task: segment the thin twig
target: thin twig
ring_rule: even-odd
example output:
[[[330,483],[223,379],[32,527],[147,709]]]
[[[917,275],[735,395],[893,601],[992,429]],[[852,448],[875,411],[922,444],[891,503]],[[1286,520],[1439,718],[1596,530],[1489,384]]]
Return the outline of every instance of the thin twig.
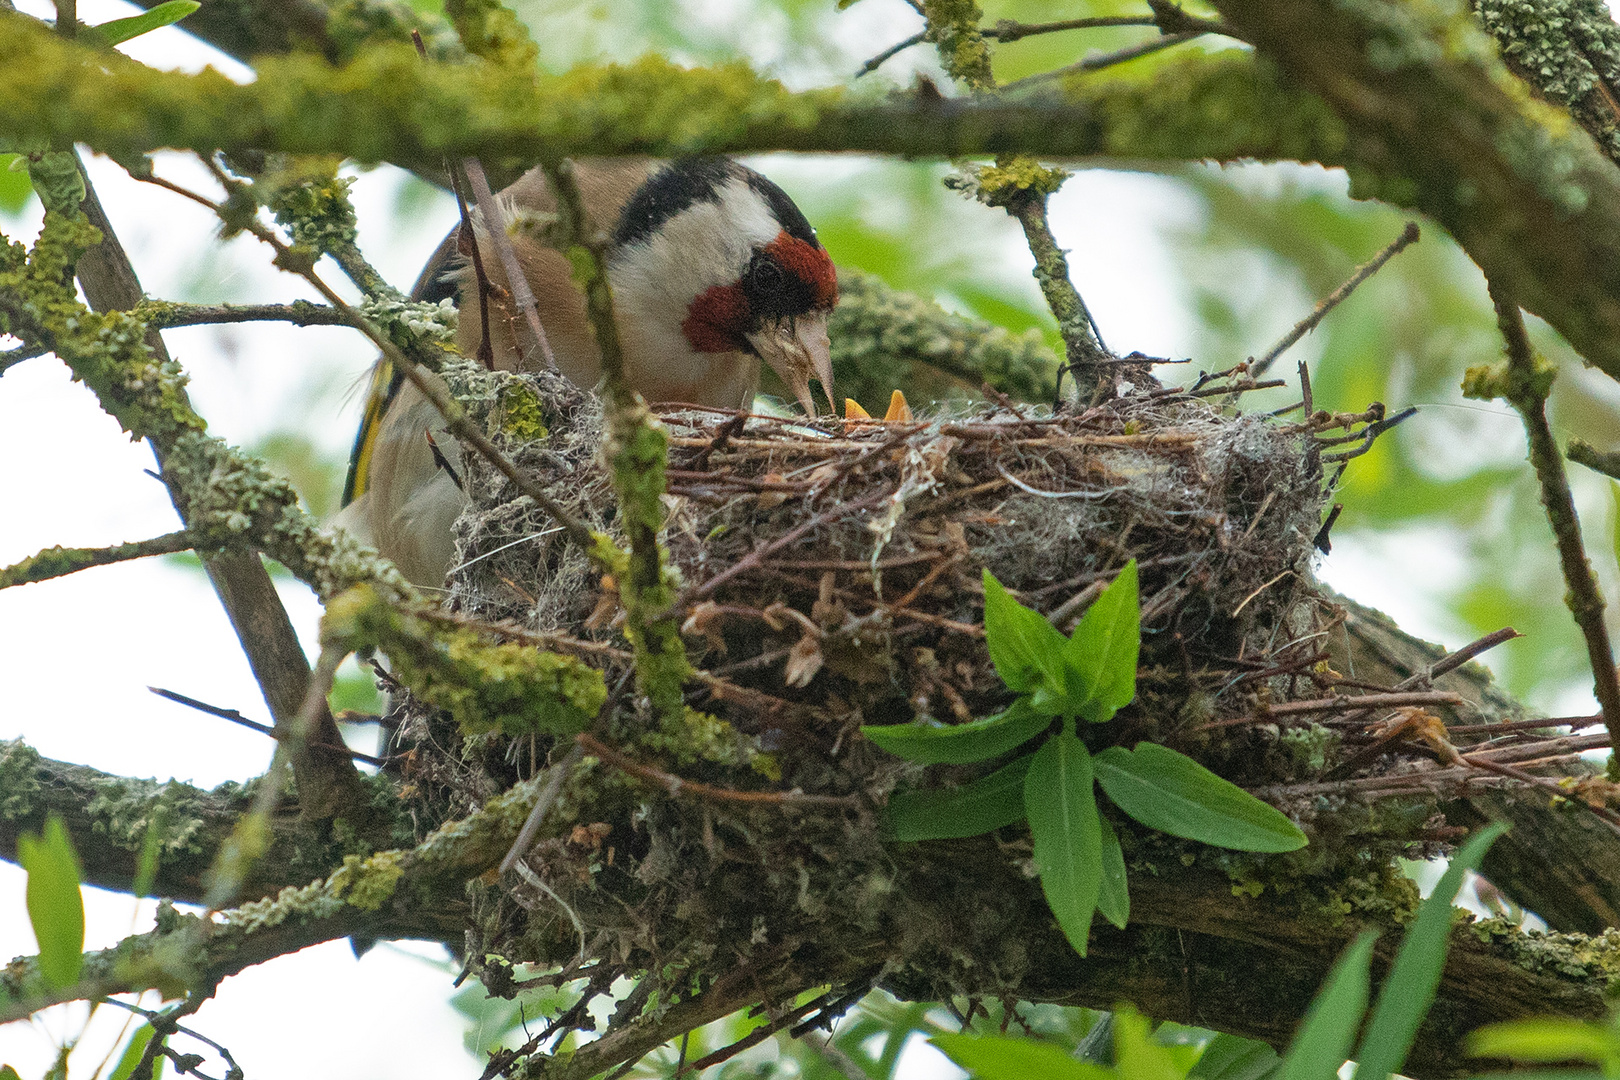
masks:
[[[577,744],[555,765],[550,768],[548,777],[512,846],[502,860],[499,867],[500,873],[505,874],[523,857],[533,845],[534,839],[545,816],[560,794],[564,780],[583,757],[582,751]]]
[[[1530,461],[1541,488],[1541,499],[1557,545],[1567,590],[1565,600],[1585,640],[1594,680],[1594,690],[1613,749],[1620,750],[1620,681],[1604,616],[1604,602],[1584,548],[1579,522],[1564,467],[1546,417],[1545,403],[1551,380],[1538,378],[1537,363],[1517,304],[1494,281],[1488,284],[1508,356],[1508,374],[1501,382],[1503,394],[1520,414],[1527,434]],[[1620,769],[1620,752],[1611,756],[1610,769]]]
[[[1479,734],[1489,735],[1555,729],[1561,727],[1569,727],[1573,730],[1580,730],[1587,727],[1602,725],[1602,715],[1594,714],[1580,717],[1560,717],[1532,720],[1460,725],[1450,725],[1446,727],[1448,735]]]
[[[1205,30],[1192,30],[1162,36],[1112,52],[1088,57],[1076,63],[1051,71],[1029,76],[1007,84],[1001,88],[1004,92],[1027,87],[1075,74],[1096,71],[1130,61],[1193,40],[1211,31]]]
[[[926,41],[926,32],[919,32],[888,48],[865,62],[860,69],[855,72],[855,78],[860,78],[882,66],[886,62],[902,51]]]
[[[47,346],[41,344],[29,345],[25,344],[0,352],[0,376],[13,366],[27,360],[39,357],[50,351]]]
[[[275,737],[275,730],[272,726],[250,719],[236,710],[212,705],[168,689],[148,685],[149,692],[181,705],[221,718],[267,736]],[[378,757],[343,746],[334,746],[312,741],[310,746],[335,752],[380,768],[389,765],[389,759]]]
[[[1328,713],[1359,709],[1369,710],[1407,706],[1438,705],[1456,706],[1466,704],[1466,700],[1459,694],[1435,691],[1377,693],[1287,702],[1270,705],[1255,715],[1206,723],[1192,730],[1201,731],[1258,723],[1265,723],[1279,716],[1290,716],[1314,713]]]
[[[1317,326],[1332,309],[1349,297],[1357,287],[1380,269],[1394,256],[1419,239],[1421,231],[1415,222],[1408,222],[1401,235],[1367,263],[1357,268],[1353,274],[1327,297],[1318,303],[1311,313],[1297,324],[1252,365],[1251,371],[1257,377],[1264,374],[1281,355]]]
[[[337,309],[303,300],[296,300],[287,304],[223,304],[147,303],[137,306],[135,313],[151,328],[162,329],[203,325],[228,324],[258,321],[274,321],[287,322],[300,327],[331,325],[349,325],[349,321]]]
[[[1599,451],[1584,440],[1575,437],[1566,445],[1565,454],[1570,460],[1603,474],[1615,480],[1620,480],[1620,451]]]
[[[233,1074],[240,1075],[241,1071],[229,1050],[223,1045],[197,1031],[176,1023],[174,1017],[181,1014],[172,1010],[167,1013],[148,1010],[112,997],[97,998],[100,1003],[117,1006],[146,1019],[158,1035],[181,1034],[194,1039],[210,1047],[218,1053]]]
[[[778,1032],[792,1025],[822,1006],[833,994],[829,992],[762,1025],[735,1042],[685,1065],[683,1071],[674,1075],[679,1076],[699,1073],[715,1065],[720,1064],[747,1049],[773,1036]]]
[[[575,736],[576,743],[587,752],[625,772],[663,788],[672,795],[687,793],[715,802],[856,808],[860,806],[860,800],[854,795],[837,796],[808,794],[797,790],[779,792],[742,791],[714,786],[682,778],[636,761],[621,752],[606,745],[586,732]]]
[[[41,582],[90,568],[159,555],[188,551],[196,545],[196,540],[188,530],[181,530],[149,539],[101,548],[74,548],[52,547],[8,567],[0,568],[0,589],[23,584]]]
[[[712,594],[720,585],[744,572],[757,568],[766,559],[795,542],[816,528],[833,522],[860,510],[867,509],[890,497],[890,493],[880,490],[856,501],[837,504],[807,520],[780,537],[756,549],[729,567],[692,589],[676,603],[677,610],[684,610],[692,604]]]
[[[1022,23],[1009,19],[999,19],[992,28],[981,29],[982,36],[1007,44],[1026,37],[1080,29],[1158,25],[1157,16],[1117,16],[1080,18],[1043,23]]]
[[[547,370],[557,371],[556,359],[539,316],[535,298],[513,248],[507,231],[503,212],[490,188],[487,178],[478,159],[469,157],[461,163],[471,187],[488,236],[493,244],[502,265],[513,300],[523,316]]]

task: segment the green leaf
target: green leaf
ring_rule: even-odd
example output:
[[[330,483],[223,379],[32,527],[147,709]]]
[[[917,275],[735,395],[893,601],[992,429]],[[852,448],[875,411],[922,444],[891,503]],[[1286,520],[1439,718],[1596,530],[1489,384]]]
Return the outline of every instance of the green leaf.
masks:
[[[0,1067],[0,1080],[21,1080],[20,1076],[13,1067],[8,1064]]]
[[[1281,1059],[1267,1043],[1219,1032],[1204,1048],[1202,1055],[1189,1074],[1189,1080],[1266,1080],[1280,1067]]]
[[[1076,712],[1090,722],[1105,722],[1134,698],[1140,642],[1140,618],[1137,565],[1133,558],[1087,610],[1064,649],[1063,662]]]
[[[1402,1066],[1420,1025],[1434,999],[1450,943],[1453,903],[1469,870],[1475,869],[1492,843],[1508,829],[1506,823],[1492,823],[1474,836],[1453,856],[1450,865],[1405,934],[1389,974],[1385,979],[1358,1054],[1357,1080],[1383,1080]]]
[[[1612,528],[1611,539],[1613,548],[1617,561],[1620,562],[1620,484],[1611,479],[1610,485],[1612,498]]]
[[[27,873],[26,905],[39,948],[38,964],[45,981],[54,989],[63,989],[77,982],[83,959],[84,915],[77,858],[61,818],[53,812],[46,822],[43,838],[27,833],[20,834],[18,842],[18,860]]]
[[[1360,934],[1337,960],[1310,1006],[1277,1075],[1277,1080],[1336,1080],[1338,1071],[1345,1061],[1365,1011],[1369,992],[1371,951],[1378,935],[1371,931]]]
[[[1097,907],[1099,912],[1117,928],[1124,929],[1129,919],[1129,900],[1126,868],[1122,849],[1114,828],[1105,816],[1099,812],[1098,816],[1101,850],[1100,862],[1101,880]]]
[[[965,764],[992,758],[1016,748],[1042,732],[1050,725],[1051,719],[1032,710],[1026,699],[1019,699],[1005,711],[994,716],[955,725],[943,725],[919,722],[893,725],[862,726],[862,734],[888,752],[912,761],[928,764]]]
[[[82,36],[108,46],[116,45],[152,31],[179,21],[198,9],[202,5],[196,0],[168,0],[134,16],[114,20],[84,29]]]
[[[1036,753],[1025,781],[1025,804],[1033,839],[1034,857],[1046,899],[1066,937],[1081,956],[1086,954],[1090,926],[1100,893],[1101,879],[1100,833],[1089,751],[1073,732],[1064,731],[1047,741]]]
[[[1157,744],[1142,742],[1132,752],[1116,746],[1103,751],[1096,758],[1097,779],[1109,797],[1130,816],[1148,827],[1176,836],[1230,849],[1274,853],[1296,850],[1307,843],[1307,838],[1285,815],[1178,752]]]
[[[26,167],[26,160],[20,154],[0,153],[0,213],[15,215],[25,207],[33,193],[32,185]]]
[[[146,1048],[155,1033],[150,1024],[144,1024],[133,1032],[116,1066],[110,1075],[108,1080],[128,1080],[141,1060]],[[165,1059],[160,1053],[153,1061],[152,1080],[158,1080],[162,1072]]]
[[[900,792],[890,798],[884,817],[896,840],[906,841],[959,838],[977,835],[1024,819],[1024,783],[1034,755],[1027,755],[988,775],[958,788]]]
[[[1114,1047],[1117,1076],[1131,1080],[1183,1080],[1187,1071],[1178,1065],[1174,1052],[1168,1047],[1155,1043],[1150,1035],[1148,1020],[1128,1005],[1122,1005],[1114,1011]]]
[[[1114,1071],[1092,1063],[1077,1060],[1061,1047],[1034,1039],[960,1034],[936,1034],[929,1040],[958,1065],[981,1080],[1030,1080],[1037,1077],[1047,1080],[1116,1080]]]
[[[1550,1017],[1489,1024],[1469,1034],[1465,1042],[1467,1053],[1475,1057],[1503,1058],[1531,1062],[1583,1061],[1604,1066],[1606,1071],[1620,1061],[1620,1041],[1607,1025],[1597,1022]]]
[[[1009,688],[1020,693],[1031,692],[1042,686],[1060,690],[1062,683],[1063,653],[1068,641],[1042,615],[1018,603],[986,568],[983,572],[985,600],[985,627],[987,647],[998,675]]]

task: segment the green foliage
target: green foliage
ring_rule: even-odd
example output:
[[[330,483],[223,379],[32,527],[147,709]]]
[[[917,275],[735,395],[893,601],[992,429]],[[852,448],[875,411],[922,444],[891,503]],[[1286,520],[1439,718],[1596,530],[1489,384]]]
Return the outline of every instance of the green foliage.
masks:
[[[113,20],[80,30],[80,38],[91,40],[110,47],[179,21],[198,9],[202,5],[196,0],[167,0],[135,16]]]
[[[1305,846],[1307,838],[1285,815],[1179,753],[1161,745],[1143,742],[1130,751],[1116,745],[1097,754],[1096,769],[1099,784],[1117,806],[1141,823],[1163,832],[1215,846],[1258,852],[1287,852]]]
[[[1080,955],[1086,955],[1090,927],[1100,894],[1102,869],[1101,828],[1095,800],[1090,755],[1082,741],[1066,729],[1047,741],[1035,755],[1026,778],[1024,797],[1034,845],[1033,852],[1044,895],[1067,939]]]
[[[1509,828],[1498,821],[1477,832],[1454,856],[1449,866],[1405,936],[1389,974],[1381,989],[1358,1055],[1358,1076],[1363,1080],[1383,1080],[1402,1066],[1421,1022],[1433,1002],[1450,942],[1451,906],[1469,871],[1477,867],[1492,843]]]
[[[1381,1080],[1402,1066],[1418,1027],[1431,1006],[1450,944],[1452,904],[1468,871],[1475,868],[1493,842],[1508,828],[1499,822],[1482,830],[1455,854],[1447,871],[1409,929],[1382,988],[1359,1050],[1357,1075],[1365,1080]],[[1371,955],[1377,934],[1365,931],[1344,951],[1313,1001],[1281,1067],[1277,1080],[1334,1080],[1362,1023],[1369,992]]]
[[[1339,958],[1308,1010],[1277,1076],[1278,1080],[1334,1080],[1347,1056],[1366,1007],[1369,993],[1371,954],[1378,934],[1368,931],[1358,936]]]
[[[1098,814],[1100,840],[1100,884],[1097,909],[1115,928],[1124,929],[1129,919],[1129,901],[1127,871],[1122,848],[1115,830],[1106,817]]]
[[[987,568],[983,574],[986,642],[990,657],[999,676],[1009,689],[1019,693],[1031,693],[1044,690],[1053,695],[1061,694],[1064,688],[1064,655],[1066,640],[1041,614],[1017,603]]]
[[[39,949],[38,962],[40,972],[47,984],[56,989],[68,988],[77,981],[82,966],[85,926],[78,859],[61,818],[53,813],[47,819],[42,836],[24,832],[18,838],[18,861],[27,873],[26,906]]]
[[[988,775],[956,789],[930,789],[899,792],[892,796],[886,810],[885,821],[896,840],[905,841],[960,838],[977,835],[1023,820],[1025,813],[1025,780],[1035,756],[1026,755]],[[1114,836],[1104,821],[1106,854],[1106,839]],[[1119,870],[1122,886],[1123,864],[1121,855]],[[1118,910],[1115,898],[1111,895],[1112,910]],[[1114,851],[1118,850],[1118,838],[1113,838]]]
[[[1062,663],[1068,673],[1066,681],[1070,700],[1079,716],[1093,723],[1104,723],[1134,698],[1140,639],[1137,565],[1133,558],[1085,613],[1063,650]]]
[[[1607,1080],[1620,1076],[1620,1031],[1613,1016],[1608,1022],[1588,1021],[1549,1017],[1500,1023],[1481,1028],[1470,1034],[1467,1043],[1468,1052],[1476,1057],[1503,1058],[1532,1063],[1559,1063],[1577,1061],[1597,1065]]]
[[[130,1080],[141,1060],[147,1047],[155,1033],[150,1024],[141,1024],[130,1036],[108,1080]],[[160,1080],[166,1059],[159,1054],[152,1063],[151,1080]]]
[[[525,1025],[533,1021],[547,1022],[576,1001],[582,984],[574,982],[561,987],[546,985],[530,989],[519,988],[512,998],[492,996],[478,979],[472,979],[449,999],[452,1006],[468,1023],[464,1039],[467,1050],[476,1055],[491,1053],[514,1041],[526,1041]]]
[[[1305,846],[1306,837],[1286,816],[1177,752],[1148,742],[1131,751],[1111,746],[1094,759],[1072,728],[1077,719],[1104,723],[1135,697],[1140,618],[1136,564],[1132,560],[1103,591],[1067,639],[1041,615],[1017,602],[987,569],[984,573],[986,643],[994,666],[1007,686],[1021,695],[1002,714],[958,725],[919,723],[862,727],[863,734],[888,752],[925,764],[967,764],[1001,756],[1049,730],[1052,717],[1062,717],[1062,728],[1035,751],[964,787],[897,792],[886,810],[886,823],[897,840],[914,841],[972,836],[1028,818],[1044,894],[1068,940],[1084,956],[1092,917],[1097,912],[1122,929],[1130,916],[1124,853],[1111,824],[1099,812],[1093,787],[1095,779],[1120,809],[1149,827],[1216,846],[1259,852],[1286,852]]]
[[[990,717],[955,725],[918,723],[862,727],[863,734],[889,753],[924,764],[964,764],[991,759],[1024,744],[1051,726],[1051,717],[1036,711],[1026,698],[1020,698],[1006,710]]]
[[[24,156],[18,154],[0,153],[0,213],[15,215],[26,206],[33,192]]]
[[[1269,1045],[1220,1032],[1206,1045],[1197,1063],[1189,1073],[1190,1080],[1267,1080],[1280,1065],[1281,1059]]]
[[[1029,1039],[959,1034],[938,1034],[930,1040],[958,1065],[982,1080],[1029,1080],[1035,1076],[1055,1080],[1108,1080],[1117,1074],[1105,1067],[1077,1060],[1059,1046]]]
[[[978,1080],[1031,1080],[1036,1077],[1060,1080],[1185,1080],[1190,1077],[1229,1080],[1263,1080],[1266,1069],[1275,1068],[1278,1057],[1264,1044],[1165,1023],[1155,1032],[1153,1024],[1129,1005],[1120,1005],[1111,1015],[1112,1067],[1086,1060],[1062,1039],[1009,1038],[1001,1035],[935,1034],[930,1041]],[[1175,1043],[1177,1037],[1192,1037],[1192,1043]]]

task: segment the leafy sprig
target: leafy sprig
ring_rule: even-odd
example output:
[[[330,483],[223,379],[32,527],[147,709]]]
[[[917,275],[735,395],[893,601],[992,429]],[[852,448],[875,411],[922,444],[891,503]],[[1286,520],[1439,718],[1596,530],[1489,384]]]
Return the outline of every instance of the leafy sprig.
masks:
[[[1093,755],[1077,731],[1079,721],[1103,724],[1134,699],[1141,632],[1136,561],[1132,560],[1116,576],[1067,638],[1039,613],[1019,603],[987,569],[984,573],[986,641],[997,674],[1019,697],[1002,713],[958,725],[919,723],[863,727],[864,736],[891,753],[924,764],[966,764],[1000,757],[1041,738],[1039,747],[984,777],[958,788],[900,791],[888,803],[887,822],[897,840],[916,841],[970,836],[1028,819],[1044,894],[1068,940],[1084,956],[1094,914],[1123,929],[1130,915],[1123,851],[1113,829],[1096,804],[1097,785],[1120,811],[1153,829],[1215,846],[1267,853],[1297,850],[1307,838],[1285,815],[1176,751],[1147,741],[1131,749],[1115,745]]]
[[[930,1041],[977,1080],[1023,1080],[1034,1075],[1064,1080],[1336,1080],[1360,1033],[1356,1073],[1358,1080],[1386,1080],[1404,1065],[1422,1022],[1433,1003],[1451,941],[1454,901],[1466,877],[1507,826],[1494,823],[1473,836],[1460,850],[1406,932],[1369,1014],[1372,957],[1378,934],[1370,931],[1358,935],[1344,950],[1324,980],[1283,1057],[1265,1044],[1227,1034],[1216,1035],[1202,1048],[1168,1045],[1134,1009],[1123,1005],[1114,1013],[1113,1067],[1076,1058],[1059,1045],[995,1035],[935,1034]],[[1500,1024],[1476,1031],[1470,1041],[1471,1053],[1536,1062],[1580,1060],[1601,1066],[1603,1073],[1515,1073],[1514,1077],[1557,1077],[1561,1080],[1611,1080],[1620,1074],[1620,1025],[1549,1018]]]

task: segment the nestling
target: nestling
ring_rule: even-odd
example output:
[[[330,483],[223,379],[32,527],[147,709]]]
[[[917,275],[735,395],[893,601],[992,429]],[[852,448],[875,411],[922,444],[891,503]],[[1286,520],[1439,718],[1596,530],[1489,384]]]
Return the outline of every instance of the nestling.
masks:
[[[608,272],[629,383],[648,401],[749,409],[758,386],[761,359],[777,372],[810,416],[817,413],[809,382],[816,378],[832,403],[832,380],[827,318],[837,299],[836,271],[804,215],[781,188],[751,169],[725,158],[692,158],[669,162],[617,158],[582,162],[575,168],[590,225],[610,235]],[[461,452],[429,401],[380,361],[351,459],[339,525],[389,556],[413,584],[441,587],[454,553],[452,526],[465,501],[459,486]],[[582,387],[594,387],[601,378],[599,351],[565,256],[524,232],[510,238],[561,373]],[[458,347],[464,356],[478,356],[483,334],[470,242],[459,228],[446,237],[414,287],[411,298],[431,301],[460,294]],[[535,369],[544,363],[538,355],[523,356],[519,343],[527,341],[524,314],[515,308],[494,246],[476,215],[473,222],[484,272],[492,284],[488,323],[493,366],[505,370]],[[552,212],[555,202],[543,173],[536,168],[497,196],[508,212]]]

